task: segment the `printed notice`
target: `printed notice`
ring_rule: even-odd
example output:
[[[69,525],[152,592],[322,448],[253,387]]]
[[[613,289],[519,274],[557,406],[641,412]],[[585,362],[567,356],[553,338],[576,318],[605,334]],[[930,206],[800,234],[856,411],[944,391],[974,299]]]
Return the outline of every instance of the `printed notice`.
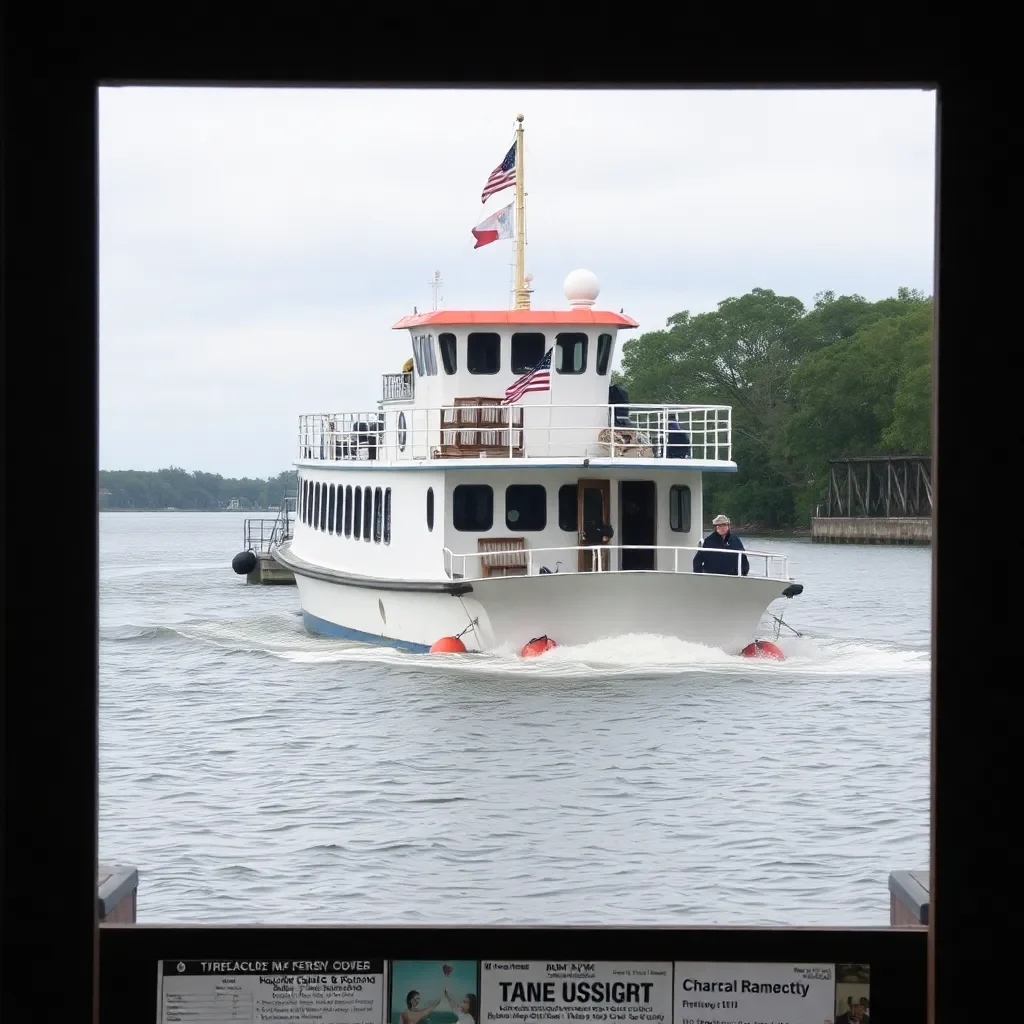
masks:
[[[522,1024],[526,1022],[564,1022],[568,1024],[672,1024],[672,963],[613,962],[485,961],[481,965],[481,994],[482,1024]]]
[[[675,1024],[833,1024],[835,1017],[836,989],[834,964],[801,964],[676,962],[675,967]]]
[[[381,960],[248,960],[232,961],[190,960],[160,962],[157,1024],[220,1024],[227,1021],[249,1024],[281,1024],[300,1021],[309,1024],[383,1024],[386,995],[385,963]]]

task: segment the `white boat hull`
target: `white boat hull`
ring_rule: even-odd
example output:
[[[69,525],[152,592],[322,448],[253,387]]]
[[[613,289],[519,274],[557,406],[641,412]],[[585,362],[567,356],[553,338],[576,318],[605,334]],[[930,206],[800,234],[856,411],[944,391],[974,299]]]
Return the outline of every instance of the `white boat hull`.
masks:
[[[790,581],[681,572],[628,572],[570,573],[501,577],[461,582],[439,581],[434,586],[449,588],[449,592],[401,589],[401,582],[356,577],[354,583],[330,578],[331,573],[302,574],[302,562],[284,555],[284,563],[295,571],[304,623],[314,632],[424,652],[440,637],[460,634],[469,651],[519,650],[529,639],[546,634],[562,646],[574,646],[614,636],[642,633],[673,637],[739,654],[757,635],[757,627],[770,602],[782,596]]]

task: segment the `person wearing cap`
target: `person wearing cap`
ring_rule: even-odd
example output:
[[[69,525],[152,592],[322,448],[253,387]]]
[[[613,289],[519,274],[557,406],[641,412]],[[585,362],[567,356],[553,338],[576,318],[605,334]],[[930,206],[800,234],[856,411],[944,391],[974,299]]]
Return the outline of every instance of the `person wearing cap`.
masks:
[[[741,561],[742,576],[747,576],[749,572],[749,562],[746,554],[741,554],[744,550],[742,542],[731,531],[731,521],[727,515],[718,515],[711,521],[715,530],[704,539],[702,546],[695,555],[693,561],[693,572],[698,573],[710,573],[728,575],[737,575],[738,564],[737,559]],[[734,556],[726,552],[738,552]]]

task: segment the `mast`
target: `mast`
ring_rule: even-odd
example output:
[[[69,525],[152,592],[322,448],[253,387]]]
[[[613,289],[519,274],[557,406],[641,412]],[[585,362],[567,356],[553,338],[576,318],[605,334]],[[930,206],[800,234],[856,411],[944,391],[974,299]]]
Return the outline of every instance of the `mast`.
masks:
[[[515,309],[530,309],[530,290],[528,290],[525,272],[525,213],[523,125],[524,115],[520,113],[517,117],[516,156],[515,171],[516,213],[516,264]]]

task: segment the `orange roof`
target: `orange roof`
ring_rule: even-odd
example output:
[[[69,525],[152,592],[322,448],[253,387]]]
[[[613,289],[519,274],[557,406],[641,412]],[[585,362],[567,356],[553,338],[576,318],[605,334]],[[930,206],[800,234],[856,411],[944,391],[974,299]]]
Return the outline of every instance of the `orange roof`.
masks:
[[[443,326],[490,325],[516,324],[545,326],[594,324],[630,328],[639,326],[637,322],[625,315],[604,311],[597,311],[587,308],[555,311],[529,310],[466,311],[441,310],[404,317],[393,325],[393,329],[403,329],[426,325]]]

